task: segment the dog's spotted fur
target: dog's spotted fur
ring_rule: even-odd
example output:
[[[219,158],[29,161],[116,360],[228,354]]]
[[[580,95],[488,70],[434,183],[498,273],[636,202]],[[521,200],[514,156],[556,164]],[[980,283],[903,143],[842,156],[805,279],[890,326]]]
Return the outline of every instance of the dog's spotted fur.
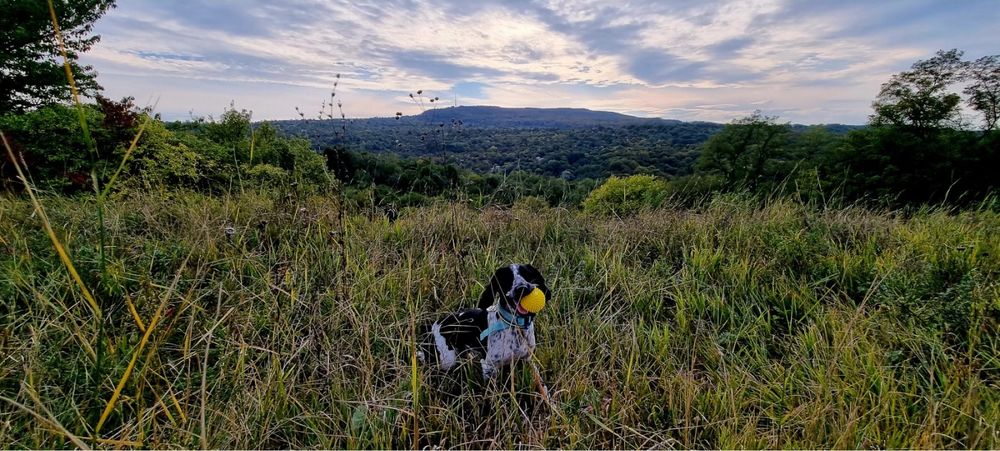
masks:
[[[497,368],[527,357],[534,351],[536,344],[533,321],[524,330],[517,327],[511,327],[495,332],[487,338],[488,343],[485,358],[481,360],[482,370],[485,379],[489,379],[495,372]],[[490,325],[496,322],[504,320],[496,310],[496,306],[491,306],[487,311],[488,320]]]
[[[495,332],[480,341],[480,334],[491,326],[504,320],[498,309],[502,307],[509,312],[516,312],[519,300],[537,287],[549,298],[550,293],[540,272],[529,264],[512,264],[496,271],[480,298],[478,308],[466,309],[450,314],[432,325],[430,333],[431,342],[425,344],[418,356],[423,361],[430,359],[442,369],[451,370],[463,354],[472,353],[480,359],[484,379],[492,378],[498,368],[529,356],[536,346],[534,330],[534,314],[517,314],[524,322],[524,327],[512,326]]]

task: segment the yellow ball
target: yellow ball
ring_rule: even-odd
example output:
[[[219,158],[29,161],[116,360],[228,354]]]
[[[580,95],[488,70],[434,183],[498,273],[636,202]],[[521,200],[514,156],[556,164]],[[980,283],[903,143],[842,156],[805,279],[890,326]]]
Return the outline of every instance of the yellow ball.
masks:
[[[523,309],[531,313],[535,313],[536,314],[544,308],[546,301],[545,295],[539,288],[535,288],[528,294],[521,299],[520,304]]]

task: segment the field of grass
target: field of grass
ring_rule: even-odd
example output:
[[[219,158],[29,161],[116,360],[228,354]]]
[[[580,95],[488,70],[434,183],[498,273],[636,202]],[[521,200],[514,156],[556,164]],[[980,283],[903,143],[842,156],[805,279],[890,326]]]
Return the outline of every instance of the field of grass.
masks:
[[[17,195],[0,196],[0,443],[4,448],[121,447],[174,448],[407,448],[415,446],[474,448],[690,448],[881,448],[1000,448],[1000,216],[993,207],[957,212],[926,210],[905,215],[850,207],[829,209],[781,200],[766,202],[726,195],[695,209],[662,209],[622,220],[597,218],[525,202],[508,209],[473,210],[457,203],[404,211],[398,221],[356,211],[339,218],[336,201],[328,197],[258,194],[213,196],[176,192],[109,198],[104,214],[106,247],[102,258],[94,198],[42,197],[47,216],[100,309],[91,307],[59,258],[30,201]],[[520,364],[472,397],[476,368],[471,364],[449,375],[411,365],[415,331],[445,312],[473,305],[492,270],[510,262],[531,262],[545,273],[554,296],[538,319],[536,363],[553,399],[547,404],[536,389],[530,365]]]

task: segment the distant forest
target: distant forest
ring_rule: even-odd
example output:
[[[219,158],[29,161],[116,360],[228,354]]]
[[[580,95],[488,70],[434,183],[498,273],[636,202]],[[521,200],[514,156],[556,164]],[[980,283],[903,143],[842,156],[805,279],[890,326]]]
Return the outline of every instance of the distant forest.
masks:
[[[541,109],[475,106],[434,109],[413,117],[357,119],[307,119],[271,122],[287,135],[308,138],[317,149],[341,145],[357,152],[389,153],[403,157],[425,157],[480,173],[507,173],[519,171],[572,180],[641,173],[663,176],[691,175],[699,153],[699,148],[709,137],[723,129],[724,124],[641,118],[616,113],[566,108]],[[834,134],[841,134],[860,127],[844,125],[818,126]],[[815,127],[796,125],[793,130],[804,131]]]

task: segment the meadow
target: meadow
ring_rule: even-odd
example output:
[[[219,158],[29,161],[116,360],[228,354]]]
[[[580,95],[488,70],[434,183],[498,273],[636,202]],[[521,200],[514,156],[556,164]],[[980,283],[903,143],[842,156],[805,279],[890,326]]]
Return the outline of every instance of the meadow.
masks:
[[[278,190],[209,195],[173,189],[161,192],[127,191],[104,199],[102,235],[95,196],[40,196],[44,217],[24,195],[0,195],[0,395],[0,442],[6,448],[413,448],[981,448],[1000,447],[1000,216],[994,200],[961,211],[942,208],[891,211],[729,194],[689,207],[666,205],[625,218],[594,216],[525,198],[506,208],[446,202],[403,210],[396,221],[362,207],[342,210],[335,197]],[[474,396],[476,366],[469,364],[448,375],[413,363],[414,344],[422,327],[446,312],[473,305],[492,270],[510,262],[531,262],[544,272],[554,295],[537,322],[538,346],[533,360],[552,398],[543,399],[528,363],[518,364]],[[48,221],[81,279],[71,277],[45,230]]]
[[[533,130],[500,141],[503,152],[476,141],[494,130],[460,135],[462,120],[410,127],[410,154],[435,156],[441,150],[487,150],[463,164],[490,174],[464,172],[444,158],[411,160],[356,153],[335,80],[315,124],[303,114],[287,128],[325,130],[321,143],[281,132],[233,105],[220,116],[165,124],[152,108],[102,97],[92,68],[75,63],[97,40],[91,26],[115,1],[12,2],[0,31],[16,51],[6,51],[0,127],[5,155],[0,161],[0,442],[2,448],[519,448],[1000,448],[1000,216],[995,171],[998,153],[996,55],[967,60],[959,49],[943,50],[887,80],[873,103],[868,125],[842,135],[795,127],[758,111],[717,129],[699,148],[641,143],[604,150],[619,130],[595,130],[594,139]],[[446,313],[472,305],[495,268],[512,262],[531,263],[542,271],[553,294],[536,323],[538,347],[533,356],[484,383],[471,359],[449,374],[417,364],[416,349],[428,325]],[[553,177],[493,170],[513,149]],[[981,130],[962,123],[960,96],[947,89],[961,88],[966,105],[982,117]],[[372,132],[376,149],[407,147],[390,134]],[[424,111],[423,90],[409,96]]]

